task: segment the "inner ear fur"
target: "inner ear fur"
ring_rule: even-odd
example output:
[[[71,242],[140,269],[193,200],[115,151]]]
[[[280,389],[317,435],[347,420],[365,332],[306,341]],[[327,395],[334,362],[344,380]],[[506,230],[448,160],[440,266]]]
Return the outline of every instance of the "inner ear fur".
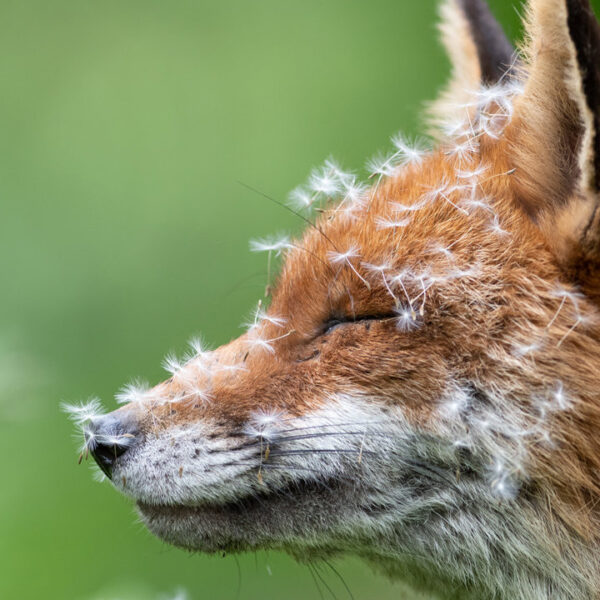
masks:
[[[527,10],[524,72],[524,93],[516,100],[513,120],[507,132],[510,156],[517,170],[513,180],[520,204],[542,230],[562,265],[576,281],[594,295],[598,295],[596,280],[600,277],[600,225],[598,217],[599,160],[597,128],[599,112],[600,88],[600,29],[588,0],[530,0]]]
[[[596,191],[600,190],[600,136],[598,135],[600,119],[600,26],[588,0],[567,0],[567,21],[571,38],[575,47],[577,61],[580,73],[582,88],[587,106],[591,114],[593,130],[593,140],[590,150],[594,153],[590,160],[593,168],[593,178],[589,183],[594,187]]]
[[[501,80],[512,67],[514,58],[514,49],[484,0],[445,0],[440,6],[440,23],[439,28],[442,42],[450,59],[452,70],[451,78],[439,97],[428,109],[428,116],[434,137],[439,137],[440,129],[443,125],[456,119],[463,119],[465,115],[465,105],[473,101],[473,92],[478,90],[482,85],[491,86]]]

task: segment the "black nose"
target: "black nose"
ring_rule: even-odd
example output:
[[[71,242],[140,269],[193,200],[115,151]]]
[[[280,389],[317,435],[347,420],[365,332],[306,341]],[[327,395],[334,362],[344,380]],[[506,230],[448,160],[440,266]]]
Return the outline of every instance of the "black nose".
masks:
[[[100,468],[108,478],[112,480],[112,473],[116,461],[139,441],[139,431],[132,418],[124,415],[110,414],[92,420],[85,428],[84,433],[86,446]]]

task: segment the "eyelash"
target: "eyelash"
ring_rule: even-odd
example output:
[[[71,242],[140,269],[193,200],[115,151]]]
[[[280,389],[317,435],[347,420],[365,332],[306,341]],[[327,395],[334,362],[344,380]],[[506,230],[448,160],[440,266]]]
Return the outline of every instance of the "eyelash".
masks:
[[[380,316],[358,316],[353,319],[335,318],[329,320],[325,325],[322,334],[323,335],[330,333],[342,325],[349,325],[377,321],[383,321],[397,318],[397,315],[382,315]]]

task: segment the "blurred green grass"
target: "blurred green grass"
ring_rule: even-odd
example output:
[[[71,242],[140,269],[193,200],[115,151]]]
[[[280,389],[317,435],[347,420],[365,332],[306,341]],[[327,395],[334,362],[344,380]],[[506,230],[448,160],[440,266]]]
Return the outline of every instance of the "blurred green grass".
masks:
[[[0,193],[2,212],[0,223],[0,437],[3,450],[3,481],[0,493],[0,598],[64,599],[154,598],[184,587],[192,598],[307,599],[320,597],[307,569],[276,553],[221,558],[189,555],[158,542],[137,523],[131,505],[108,486],[93,482],[86,466],[77,466],[76,441],[57,403],[98,395],[114,408],[113,393],[135,375],[157,383],[163,376],[159,364],[167,350],[181,350],[191,335],[200,332],[215,346],[239,334],[239,324],[264,288],[265,258],[248,254],[248,239],[278,230],[298,231],[302,224],[288,213],[240,186],[240,180],[280,199],[305,178],[310,168],[330,155],[356,170],[400,128],[413,135],[420,131],[419,110],[444,82],[449,67],[435,36],[436,1],[378,0],[228,1],[156,1],[0,1]],[[355,559],[336,563],[357,599],[420,598],[375,575]],[[518,33],[518,19],[511,2],[491,2],[512,35]],[[326,577],[340,598],[346,597],[342,585],[331,574]]]

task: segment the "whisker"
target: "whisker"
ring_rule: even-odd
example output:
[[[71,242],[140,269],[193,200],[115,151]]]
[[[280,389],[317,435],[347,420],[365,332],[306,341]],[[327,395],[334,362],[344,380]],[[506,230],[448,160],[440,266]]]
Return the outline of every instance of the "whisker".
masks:
[[[431,465],[410,459],[403,459],[403,462],[425,477],[428,477],[434,479],[440,483],[451,485],[452,487],[456,488],[456,482],[453,478],[449,477],[446,472]]]
[[[321,228],[314,223],[309,219],[288,206],[265,193],[241,181],[237,182],[248,189],[283,208],[287,210],[302,220],[317,231],[323,238],[329,242],[334,249],[337,249],[333,241],[323,232]]]
[[[269,457],[278,456],[296,455],[317,454],[347,454],[360,455],[360,448],[354,449],[319,448],[315,449],[311,448],[309,449],[287,450],[281,450],[271,451]],[[373,451],[363,450],[362,455],[378,456],[381,454]]]
[[[321,589],[319,585],[316,577],[314,571],[313,572],[314,567],[312,563],[307,563],[306,565],[309,572],[310,573],[321,600],[325,600]]]
[[[322,583],[330,594],[332,596],[333,600],[338,600],[337,597],[331,588],[325,580],[323,576],[319,571],[316,564],[314,565],[315,571],[315,572]]]
[[[261,441],[266,442],[279,443],[283,442],[298,441],[308,439],[317,439],[321,437],[365,436],[366,433],[368,436],[390,439],[394,439],[394,436],[380,432],[369,432],[362,430],[364,431],[342,432],[324,432],[312,433],[294,436],[283,436],[279,437],[279,432],[274,432],[272,440],[264,436],[257,440],[253,440],[239,445],[233,448],[228,448],[227,451],[236,451],[261,445]]]
[[[350,599],[351,600],[355,600],[353,595],[349,587],[346,582],[342,576],[334,566],[326,559],[322,559],[323,561],[335,575],[340,581],[346,590]]]
[[[248,466],[257,468],[260,466],[264,470],[285,471],[289,470],[291,471],[304,472],[319,476],[319,480],[323,478],[323,473],[319,470],[308,467],[296,466],[298,465],[283,464],[263,463],[260,465],[258,463],[246,462],[232,462],[223,464],[222,466]],[[336,474],[336,480],[345,481],[352,484],[356,484],[357,482],[356,478]],[[224,481],[230,481],[240,476],[236,474],[236,476]]]
[[[306,426],[279,430],[278,433],[283,433],[313,429],[331,427],[360,426],[376,425],[381,424],[389,425],[390,421],[381,419],[381,420],[341,422],[322,423],[318,425],[308,425]],[[282,421],[291,420],[301,418],[321,418],[317,415],[313,416],[308,415],[308,416],[293,417],[289,419],[282,419]]]

